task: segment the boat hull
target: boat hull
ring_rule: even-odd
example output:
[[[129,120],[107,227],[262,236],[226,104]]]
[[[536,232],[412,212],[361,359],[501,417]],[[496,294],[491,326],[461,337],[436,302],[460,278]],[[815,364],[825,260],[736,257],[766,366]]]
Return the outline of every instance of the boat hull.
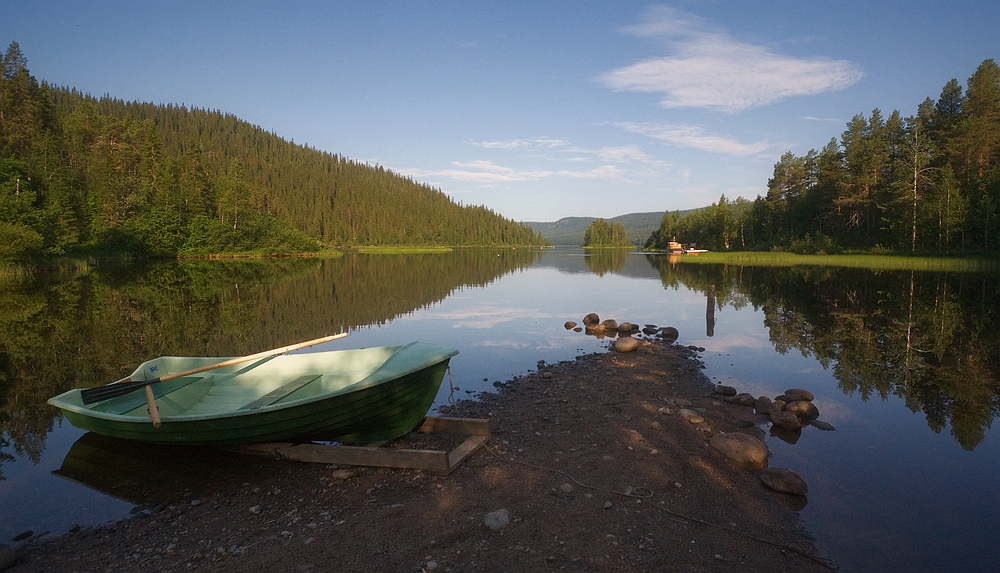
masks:
[[[150,423],[142,391],[87,406],[82,405],[77,388],[51,399],[49,403],[60,408],[74,426],[101,434],[149,443],[199,445],[233,445],[295,439],[320,439],[348,443],[364,443],[391,439],[406,433],[421,422],[435,398],[451,357],[458,353],[454,349],[418,342],[406,346],[281,356],[241,375],[239,367],[176,379],[152,385],[162,422],[158,429]],[[148,379],[201,362],[212,363],[220,358],[172,359],[168,357],[144,363],[133,375],[133,379]],[[282,395],[283,388],[300,385]],[[271,403],[266,402],[274,395],[280,396]]]

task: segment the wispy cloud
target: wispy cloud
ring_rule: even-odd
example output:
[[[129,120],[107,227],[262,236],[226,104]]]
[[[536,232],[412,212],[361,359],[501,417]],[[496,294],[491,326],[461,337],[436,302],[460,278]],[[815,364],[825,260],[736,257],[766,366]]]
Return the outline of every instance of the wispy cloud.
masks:
[[[630,183],[626,171],[614,165],[603,165],[587,170],[542,170],[526,171],[498,165],[488,160],[478,160],[463,163],[453,162],[454,169],[431,170],[410,168],[394,169],[397,173],[415,178],[425,179],[432,178],[449,178],[454,180],[472,183],[489,184],[525,181],[535,181],[553,176],[583,179],[619,179]]]
[[[454,169],[429,170],[425,169],[395,169],[398,173],[416,178],[444,177],[459,181],[477,183],[491,183],[538,180],[553,175],[554,171],[522,171],[498,165],[489,160],[478,160],[464,163],[453,162]]]
[[[844,120],[836,118],[829,118],[809,116],[803,116],[798,119],[809,121],[828,122],[847,123]]]
[[[473,142],[474,146],[490,149],[510,149],[539,148],[556,148],[568,145],[568,141],[552,138],[542,137],[540,138],[519,139],[504,141],[495,141]]]
[[[738,41],[725,32],[717,29],[705,20],[672,8],[663,6],[650,9],[643,23],[625,28],[626,32],[642,37],[663,38],[674,53],[668,56],[652,58],[602,74],[598,80],[617,91],[663,92],[662,106],[669,108],[700,108],[731,113],[769,104],[792,96],[813,95],[843,89],[857,82],[863,75],[861,69],[852,62],[821,57],[799,58],[777,53],[767,47]]]
[[[734,156],[744,156],[760,154],[774,145],[765,140],[747,144],[729,137],[710,133],[698,126],[651,123],[622,122],[615,125],[628,131],[645,135],[677,146],[694,148],[706,151]]]
[[[613,165],[605,165],[584,171],[575,171],[565,170],[557,172],[557,175],[576,178],[593,179],[620,179],[626,181],[633,182],[627,179],[626,172],[622,169]]]

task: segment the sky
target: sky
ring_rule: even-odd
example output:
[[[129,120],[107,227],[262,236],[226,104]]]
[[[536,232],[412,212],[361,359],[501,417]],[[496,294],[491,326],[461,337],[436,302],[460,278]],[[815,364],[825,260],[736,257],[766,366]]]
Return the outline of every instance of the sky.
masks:
[[[912,115],[925,98],[937,99],[948,80],[965,81],[986,58],[1000,60],[1000,1],[800,1],[739,2],[683,0],[671,3],[569,1],[275,2],[144,2],[8,0],[0,10],[0,43],[18,42],[34,78],[94,95],[224,111],[296,143],[386,168],[437,188],[464,205],[482,205],[516,221],[553,221],[567,216],[614,217],[626,213],[691,209],[726,199],[764,195],[776,160],[786,152],[802,155],[840,137],[852,116],[878,110]]]

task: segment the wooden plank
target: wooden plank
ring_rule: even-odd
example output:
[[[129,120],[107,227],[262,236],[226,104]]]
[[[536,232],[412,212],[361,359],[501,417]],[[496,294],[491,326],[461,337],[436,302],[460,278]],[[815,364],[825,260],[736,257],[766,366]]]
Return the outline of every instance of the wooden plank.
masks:
[[[415,431],[425,433],[450,433],[467,435],[488,436],[490,432],[488,419],[460,418],[436,417],[426,417],[420,426],[416,427]]]
[[[447,469],[446,473],[450,473],[459,465],[484,445],[488,439],[488,435],[473,435],[453,450],[447,454]]]
[[[277,453],[283,457],[292,460],[362,466],[388,467],[440,471],[448,471],[448,456],[446,451],[394,449],[371,447],[335,446],[316,444],[302,444],[279,449]]]
[[[428,417],[416,431],[428,433],[463,433],[471,436],[450,452],[438,450],[394,449],[384,447],[331,445],[310,443],[301,444],[285,443],[269,443],[242,446],[236,450],[248,453],[270,455],[294,461],[317,463],[427,470],[440,475],[447,475],[485,444],[489,437],[489,421],[485,419],[470,419],[435,417]]]

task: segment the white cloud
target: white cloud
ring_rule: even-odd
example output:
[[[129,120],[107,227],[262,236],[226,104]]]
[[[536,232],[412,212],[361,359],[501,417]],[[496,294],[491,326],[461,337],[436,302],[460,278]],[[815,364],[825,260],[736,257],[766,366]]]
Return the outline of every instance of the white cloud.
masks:
[[[864,75],[859,67],[852,62],[821,57],[800,58],[779,54],[766,47],[737,41],[726,33],[710,27],[704,20],[668,7],[658,7],[649,12],[645,22],[624,30],[637,36],[665,38],[674,54],[646,60],[602,74],[598,80],[617,91],[663,92],[662,106],[669,108],[702,108],[730,113],[768,104],[793,96],[812,95],[843,89],[857,82]]]
[[[761,153],[773,146],[765,140],[747,144],[729,137],[709,133],[699,126],[650,123],[623,122],[616,124],[627,131],[642,134],[677,146],[693,148],[711,152],[735,156],[747,156]]]
[[[559,139],[543,137],[538,138],[522,139],[518,139],[506,141],[495,141],[473,142],[474,146],[490,149],[517,149],[534,147],[549,148],[554,148],[568,145],[567,141]]]
[[[621,179],[627,181],[625,171],[616,166],[610,165],[604,165],[585,171],[568,171],[570,170],[559,171],[557,174],[561,176],[565,176],[577,178],[596,179]]]
[[[809,121],[829,122],[848,123],[842,119],[834,118],[828,118],[809,116],[803,116],[798,119]]]
[[[553,175],[553,171],[519,171],[512,168],[497,165],[487,160],[478,160],[465,163],[455,162],[451,164],[460,169],[427,170],[423,169],[394,169],[398,173],[415,178],[444,177],[460,181],[478,183],[490,183],[537,180]]]

